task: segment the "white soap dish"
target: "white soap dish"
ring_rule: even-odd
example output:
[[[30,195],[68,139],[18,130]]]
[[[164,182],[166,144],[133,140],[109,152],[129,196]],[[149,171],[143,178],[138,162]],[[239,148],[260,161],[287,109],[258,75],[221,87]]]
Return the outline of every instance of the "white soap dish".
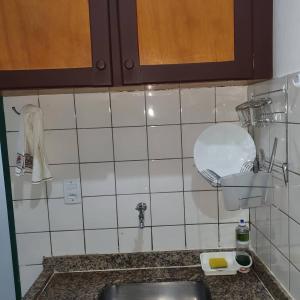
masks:
[[[235,250],[230,252],[215,252],[201,253],[200,256],[201,266],[206,276],[219,275],[235,275],[239,269],[239,266],[235,260],[236,254]],[[211,258],[223,258],[227,261],[228,267],[226,268],[212,269],[209,264],[209,259]]]

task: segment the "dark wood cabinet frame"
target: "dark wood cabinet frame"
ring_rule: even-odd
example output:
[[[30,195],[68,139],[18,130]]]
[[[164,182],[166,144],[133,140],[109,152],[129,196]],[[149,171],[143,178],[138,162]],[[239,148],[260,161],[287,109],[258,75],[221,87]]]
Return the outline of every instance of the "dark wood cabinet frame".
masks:
[[[253,21],[252,25],[253,29],[253,51],[254,63],[253,68],[254,70],[253,79],[269,79],[273,77],[273,0],[253,0],[252,6],[253,14]]]
[[[273,0],[235,0],[235,62],[228,62],[170,65],[140,66],[139,62],[136,5],[136,0],[89,0],[90,10],[92,53],[92,68],[15,71],[0,71],[0,90],[9,89],[40,88],[71,87],[116,86],[147,83],[162,83],[203,81],[269,79],[273,74],[272,50],[273,46],[272,36],[273,24]]]
[[[235,61],[231,62],[204,63],[194,64],[166,65],[141,66],[139,63],[139,55],[136,7],[136,0],[119,0],[120,35],[121,43],[122,62],[123,80],[125,84],[175,82],[218,80],[250,79],[253,78],[253,62],[252,39],[252,0],[235,0],[235,27]]]
[[[108,0],[89,0],[89,5],[92,51],[92,68],[86,68],[62,69],[40,70],[3,71],[0,71],[0,89],[31,88],[36,88],[43,87],[43,88],[83,86],[108,86],[112,84],[110,37],[109,12]]]

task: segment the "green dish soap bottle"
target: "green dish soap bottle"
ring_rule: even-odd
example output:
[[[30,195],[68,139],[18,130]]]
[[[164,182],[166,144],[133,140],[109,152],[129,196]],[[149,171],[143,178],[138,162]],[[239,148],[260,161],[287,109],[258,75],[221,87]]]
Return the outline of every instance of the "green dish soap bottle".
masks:
[[[239,249],[248,249],[249,247],[249,227],[248,227],[243,219],[241,219],[238,226],[236,228],[236,248]]]

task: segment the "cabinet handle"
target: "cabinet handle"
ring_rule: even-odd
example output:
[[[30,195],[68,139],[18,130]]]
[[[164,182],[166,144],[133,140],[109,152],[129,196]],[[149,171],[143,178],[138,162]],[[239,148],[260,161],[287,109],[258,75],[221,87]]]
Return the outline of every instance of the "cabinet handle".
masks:
[[[126,59],[124,63],[125,68],[128,70],[130,70],[134,68],[135,64],[133,60],[131,59]]]
[[[98,70],[102,70],[101,71],[106,69],[106,65],[105,61],[101,59],[102,60],[98,60],[96,63],[96,67]]]

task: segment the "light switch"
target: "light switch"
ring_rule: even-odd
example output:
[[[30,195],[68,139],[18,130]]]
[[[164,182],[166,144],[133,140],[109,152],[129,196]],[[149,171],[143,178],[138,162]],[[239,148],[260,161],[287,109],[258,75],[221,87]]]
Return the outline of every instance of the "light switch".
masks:
[[[76,204],[81,203],[80,180],[78,179],[67,179],[69,180],[64,180],[64,194],[65,204]]]

